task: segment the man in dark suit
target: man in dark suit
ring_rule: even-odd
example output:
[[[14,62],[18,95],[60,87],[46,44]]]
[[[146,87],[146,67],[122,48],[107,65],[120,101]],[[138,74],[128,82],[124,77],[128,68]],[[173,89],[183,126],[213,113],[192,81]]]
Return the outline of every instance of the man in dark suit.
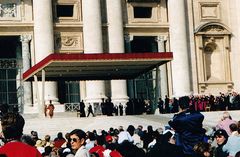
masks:
[[[88,109],[88,113],[87,117],[89,117],[90,113],[91,113],[94,118],[95,116],[93,112],[92,106],[93,105],[89,104]]]

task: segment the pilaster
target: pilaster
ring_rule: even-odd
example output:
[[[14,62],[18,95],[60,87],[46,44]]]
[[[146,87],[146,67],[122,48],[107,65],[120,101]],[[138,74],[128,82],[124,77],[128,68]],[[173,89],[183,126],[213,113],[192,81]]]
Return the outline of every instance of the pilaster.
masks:
[[[161,97],[163,100],[165,97],[165,95],[168,95],[168,88],[167,71],[167,67],[165,63],[164,65],[162,65],[158,68],[156,70],[156,102],[157,102],[159,97]],[[166,37],[164,36],[157,36],[156,40],[158,44],[158,52],[165,52],[165,45]],[[160,71],[160,75],[159,77],[158,70]],[[159,83],[157,82],[160,82],[160,86],[159,88]],[[160,93],[159,91],[160,89]]]
[[[27,71],[31,66],[30,49],[29,50],[30,46],[29,43],[31,39],[32,39],[30,35],[22,35],[20,38],[20,40],[22,44],[22,51],[23,67],[23,73]],[[32,83],[30,82],[25,82],[23,83],[24,93],[24,110],[26,106],[32,106]]]

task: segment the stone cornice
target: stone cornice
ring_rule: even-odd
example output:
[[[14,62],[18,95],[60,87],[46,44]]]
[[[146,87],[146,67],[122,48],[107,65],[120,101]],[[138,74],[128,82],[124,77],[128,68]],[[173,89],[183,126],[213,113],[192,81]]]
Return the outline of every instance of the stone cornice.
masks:
[[[169,24],[167,23],[163,24],[159,24],[147,23],[142,24],[138,23],[139,24],[126,24],[125,27],[128,28],[169,28]]]
[[[32,27],[35,25],[32,23],[0,23],[0,27]]]
[[[83,27],[83,24],[81,23],[56,23],[55,22],[54,27]]]

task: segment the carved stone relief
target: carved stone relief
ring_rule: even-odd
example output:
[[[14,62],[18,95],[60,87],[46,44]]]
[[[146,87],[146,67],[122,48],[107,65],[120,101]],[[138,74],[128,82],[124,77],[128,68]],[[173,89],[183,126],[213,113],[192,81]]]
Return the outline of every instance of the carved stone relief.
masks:
[[[221,26],[213,25],[209,25],[211,26],[208,26],[203,29],[202,28],[202,32],[214,34],[220,34],[228,32]]]
[[[0,17],[16,17],[17,16],[17,12],[16,5],[15,3],[10,3],[12,4],[0,4]]]
[[[21,5],[21,1],[19,0],[1,0],[0,3],[0,21],[6,21],[4,20],[12,21],[21,20],[21,10],[22,6]]]
[[[68,52],[75,51],[82,51],[83,47],[82,49],[82,39],[81,35],[71,34],[73,33],[66,34],[58,33],[56,34],[55,35],[55,49],[61,52],[68,51]]]

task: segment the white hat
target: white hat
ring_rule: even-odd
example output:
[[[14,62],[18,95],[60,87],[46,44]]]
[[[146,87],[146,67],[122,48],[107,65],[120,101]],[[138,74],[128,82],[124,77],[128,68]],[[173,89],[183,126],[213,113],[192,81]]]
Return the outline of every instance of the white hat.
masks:
[[[97,133],[98,136],[102,136],[102,129],[98,129],[96,133]]]

